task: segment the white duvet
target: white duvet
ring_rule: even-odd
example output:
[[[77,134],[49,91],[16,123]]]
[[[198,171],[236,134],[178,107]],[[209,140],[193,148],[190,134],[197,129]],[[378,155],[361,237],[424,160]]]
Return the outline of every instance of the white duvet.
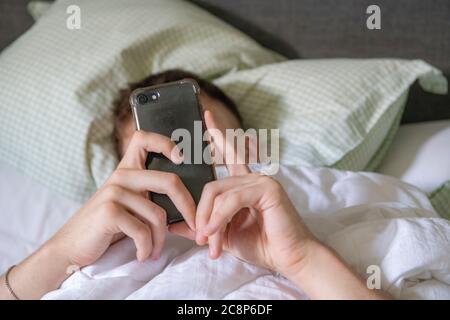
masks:
[[[350,266],[365,278],[371,274],[367,272],[369,266],[379,266],[381,287],[397,298],[418,298],[435,299],[450,298],[450,221],[439,218],[432,208],[426,196],[417,188],[390,177],[369,173],[355,173],[332,170],[292,167],[282,167],[275,178],[282,183],[306,224],[321,241],[334,248]],[[193,242],[169,234],[161,259],[157,261],[138,262],[135,258],[135,246],[129,239],[114,244],[98,262],[75,273],[63,283],[60,289],[46,294],[45,299],[308,299],[306,295],[286,279],[268,270],[241,261],[226,253],[219,260],[209,260],[206,247],[197,247]]]

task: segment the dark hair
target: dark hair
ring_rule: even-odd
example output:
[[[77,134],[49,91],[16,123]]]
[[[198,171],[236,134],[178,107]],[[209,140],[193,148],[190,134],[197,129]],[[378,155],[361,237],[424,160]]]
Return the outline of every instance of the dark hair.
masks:
[[[174,69],[151,75],[139,82],[129,84],[128,88],[120,90],[120,94],[115,104],[115,115],[114,113],[116,145],[120,151],[120,133],[124,124],[128,122],[132,116],[131,108],[129,102],[130,95],[132,91],[138,88],[156,85],[181,80],[186,78],[190,78],[196,81],[200,87],[201,91],[205,92],[208,96],[221,102],[234,114],[241,123],[242,119],[233,100],[226,95],[222,90],[209,81],[203,79],[197,75],[180,69]]]

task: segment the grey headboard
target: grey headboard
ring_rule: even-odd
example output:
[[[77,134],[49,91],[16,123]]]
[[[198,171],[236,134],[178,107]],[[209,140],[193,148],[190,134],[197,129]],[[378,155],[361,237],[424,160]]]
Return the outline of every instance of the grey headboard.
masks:
[[[291,58],[362,57],[385,57],[422,58],[450,74],[450,0],[225,0],[192,0],[196,3],[204,7],[247,33],[264,45],[272,48]],[[377,4],[381,10],[381,30],[369,30],[366,26],[366,8],[372,4]]]
[[[262,44],[281,53],[290,58],[312,58],[345,57],[363,58],[376,57],[395,57],[412,59],[417,58],[422,59],[443,70],[449,80],[450,78],[450,0],[225,0],[192,0],[192,1],[245,32]],[[441,96],[424,93],[416,83],[411,90],[402,123],[444,119],[450,119],[450,95]],[[366,8],[373,3],[381,8],[381,30],[369,30],[366,26]]]
[[[443,70],[450,80],[450,0],[190,0],[245,32],[262,44],[291,58],[356,57],[354,58],[381,57],[420,58]],[[402,122],[411,122],[444,119],[450,119],[450,95],[440,96],[425,93],[415,84],[411,92]],[[0,0],[0,51],[32,25],[32,20],[26,11],[26,5],[30,0]],[[366,25],[366,8],[373,3],[381,8],[381,30],[367,30]]]

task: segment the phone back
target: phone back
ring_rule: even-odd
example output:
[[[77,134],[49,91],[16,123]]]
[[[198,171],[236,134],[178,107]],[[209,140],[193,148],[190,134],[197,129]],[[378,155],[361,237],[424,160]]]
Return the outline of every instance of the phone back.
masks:
[[[145,131],[158,133],[170,137],[175,129],[185,129],[190,134],[191,144],[191,157],[190,162],[177,165],[161,154],[149,153],[146,162],[147,169],[176,173],[190,192],[197,205],[203,188],[206,183],[215,179],[213,167],[203,160],[203,151],[209,143],[202,139],[205,128],[198,96],[199,91],[198,86],[194,80],[186,79],[181,81],[135,90],[131,95],[130,100],[137,129]],[[184,219],[167,195],[150,192],[149,195],[152,201],[165,209],[167,213],[167,222],[171,224]],[[194,137],[201,145],[201,163],[194,163]],[[197,120],[197,128],[201,123],[201,132],[195,132],[195,124]],[[175,144],[181,142],[174,140]]]

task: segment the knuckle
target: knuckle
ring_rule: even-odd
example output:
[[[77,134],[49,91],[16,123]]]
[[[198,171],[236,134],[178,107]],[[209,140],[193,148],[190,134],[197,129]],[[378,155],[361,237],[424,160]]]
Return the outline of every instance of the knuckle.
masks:
[[[141,130],[136,130],[138,131],[135,131],[133,135],[132,140],[133,141],[138,143],[145,140],[146,136],[145,132]]]
[[[173,173],[168,173],[167,176],[167,180],[170,186],[172,186],[179,187],[181,183],[181,179],[180,178],[177,174]]]
[[[108,219],[112,219],[116,218],[119,213],[120,213],[120,209],[118,205],[112,202],[108,202],[110,201],[103,203],[100,207],[100,212],[104,217]]]
[[[116,169],[113,173],[110,178],[110,183],[113,184],[118,184],[121,180],[122,182],[125,173],[123,169]]]
[[[166,224],[167,215],[165,210],[163,209],[161,209],[156,212],[156,216],[159,224],[164,225]]]
[[[134,148],[138,148],[138,149],[144,146],[148,145],[148,143],[147,143],[151,136],[150,133],[140,130],[136,131],[135,131],[131,140],[131,144],[135,145],[134,146]]]
[[[170,150],[175,146],[175,144],[169,137],[165,136],[161,136],[161,142],[164,147]]]
[[[107,199],[115,199],[119,198],[123,195],[123,191],[121,187],[117,185],[113,184],[111,184],[106,187],[104,191],[104,194]]]
[[[265,176],[260,177],[260,178],[263,184],[266,185],[269,190],[274,193],[278,193],[277,194],[283,191],[283,189],[280,183],[276,180],[270,177],[266,176]]]
[[[143,242],[147,241],[150,235],[150,229],[147,225],[143,224],[140,226],[139,226],[136,232],[136,240]]]
[[[209,182],[204,185],[203,190],[204,195],[208,196],[212,196],[215,192],[215,186],[214,181],[210,182]]]
[[[228,195],[221,194],[219,195],[215,198],[214,205],[215,208],[220,209],[222,207],[226,200],[227,196]]]

